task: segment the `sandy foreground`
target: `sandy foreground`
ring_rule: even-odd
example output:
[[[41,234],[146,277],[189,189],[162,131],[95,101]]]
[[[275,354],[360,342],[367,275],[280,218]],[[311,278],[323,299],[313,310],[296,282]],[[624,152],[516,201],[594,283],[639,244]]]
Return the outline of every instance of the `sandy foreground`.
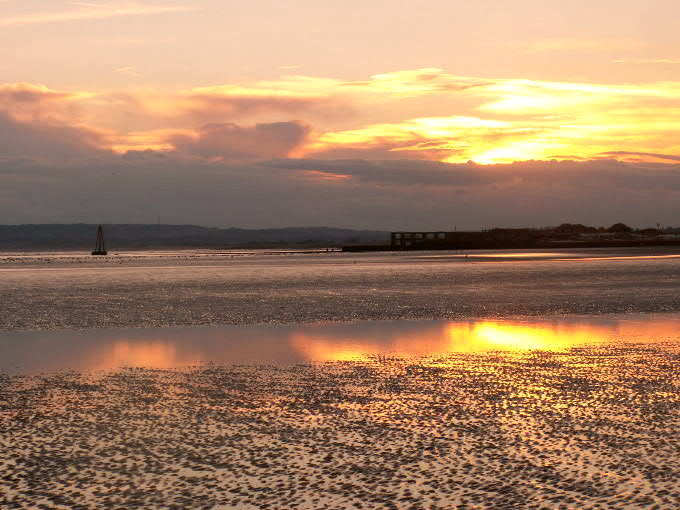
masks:
[[[562,352],[527,352],[449,355],[412,359],[377,357],[362,361],[280,366],[204,366],[181,370],[134,369],[86,374],[70,372],[38,376],[0,376],[0,508],[203,508],[207,509],[250,508],[473,508],[672,509],[679,503],[677,363],[680,355],[677,338],[653,343],[583,347]]]
[[[601,344],[551,345],[551,349],[399,355],[375,354],[344,361],[238,365],[206,362],[187,368],[148,368],[0,373],[0,508],[88,509],[131,508],[149,509],[380,508],[409,509],[672,509],[680,506],[678,361],[680,357],[680,332],[664,327],[649,335]],[[154,254],[111,257],[105,260],[68,256],[0,256],[0,331],[74,329],[121,328],[392,319],[458,319],[468,317],[544,317],[680,312],[680,259],[677,252],[636,250],[583,252],[461,258],[460,254],[301,255],[285,256]],[[72,344],[54,357],[68,360]]]

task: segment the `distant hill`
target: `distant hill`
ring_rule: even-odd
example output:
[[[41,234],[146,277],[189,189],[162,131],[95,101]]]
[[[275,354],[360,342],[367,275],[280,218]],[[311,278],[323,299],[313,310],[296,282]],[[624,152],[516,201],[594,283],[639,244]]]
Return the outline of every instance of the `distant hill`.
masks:
[[[389,232],[369,231],[322,227],[312,227],[261,229],[257,230],[234,228],[221,229],[189,225],[113,224],[103,226],[108,250],[160,248],[227,248],[332,247],[355,243],[366,244],[389,242]],[[10,251],[33,250],[92,250],[95,243],[97,224],[27,224],[25,225],[0,225],[0,250]]]

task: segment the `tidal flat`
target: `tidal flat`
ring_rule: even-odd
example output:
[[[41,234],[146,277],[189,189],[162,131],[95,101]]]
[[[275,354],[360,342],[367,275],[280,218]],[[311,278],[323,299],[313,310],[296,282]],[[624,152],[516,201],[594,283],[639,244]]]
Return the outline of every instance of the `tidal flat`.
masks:
[[[177,369],[124,369],[99,373],[67,372],[0,377],[0,505],[4,508],[132,508],[195,509],[333,508],[619,509],[676,508],[678,501],[678,337],[651,343],[618,343],[562,350],[458,353],[416,358],[373,356],[358,360],[288,365],[219,365]]]
[[[178,253],[124,254],[101,260],[69,254],[0,255],[0,508],[316,509],[379,508],[408,509],[671,509],[680,505],[678,360],[680,355],[680,253],[637,250],[563,252],[283,255]]]
[[[0,330],[113,328],[372,320],[455,319],[466,318],[680,312],[680,248],[625,248],[552,251],[406,252],[355,254],[262,253],[255,251],[195,251],[114,253],[106,258],[76,253],[0,254]]]

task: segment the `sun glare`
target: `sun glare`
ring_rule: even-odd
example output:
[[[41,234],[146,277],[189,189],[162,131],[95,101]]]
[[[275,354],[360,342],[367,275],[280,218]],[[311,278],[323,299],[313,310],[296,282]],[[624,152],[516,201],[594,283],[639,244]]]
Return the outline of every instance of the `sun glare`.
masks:
[[[523,142],[514,144],[490,149],[477,155],[472,155],[471,159],[478,163],[487,165],[488,164],[511,163],[517,161],[521,161],[541,159],[545,158],[546,154],[552,150],[548,145],[544,145],[538,142]]]
[[[377,343],[360,335],[336,337],[323,334],[294,333],[290,340],[292,347],[309,360],[319,362],[333,361],[366,360],[378,355],[415,356],[441,355],[448,353],[481,353],[494,351],[563,350],[582,345],[605,342],[613,338],[613,334],[619,330],[619,326],[586,325],[573,325],[561,322],[555,323],[508,321],[481,321],[479,322],[453,322],[444,324],[438,328],[432,328],[419,332],[395,332],[388,341]]]

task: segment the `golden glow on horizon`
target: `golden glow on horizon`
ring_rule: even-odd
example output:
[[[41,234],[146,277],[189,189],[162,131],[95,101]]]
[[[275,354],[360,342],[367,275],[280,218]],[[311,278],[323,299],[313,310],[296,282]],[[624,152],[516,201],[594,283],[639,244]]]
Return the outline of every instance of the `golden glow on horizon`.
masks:
[[[148,149],[166,151],[174,149],[172,138],[177,133],[189,134],[210,122],[234,122],[248,127],[256,123],[281,122],[313,116],[314,133],[292,152],[280,157],[325,157],[325,153],[360,158],[367,151],[378,154],[391,152],[403,159],[428,159],[455,163],[471,161],[483,164],[505,163],[528,160],[601,158],[603,154],[624,159],[658,161],[654,154],[680,155],[680,142],[674,134],[680,131],[680,81],[619,85],[501,79],[497,80],[452,76],[439,69],[421,69],[374,75],[364,82],[343,82],[335,79],[301,76],[285,76],[278,80],[199,87],[184,91],[157,93],[147,90],[136,96],[89,92],[62,92],[31,84],[0,85],[0,107],[5,107],[11,116],[22,122],[45,121],[62,125],[83,126],[84,120],[93,131],[107,133],[109,148],[118,152]],[[426,115],[394,120],[402,104],[407,104],[409,112],[420,110]],[[432,100],[443,106],[437,112],[456,111],[454,115],[433,115]],[[338,121],[331,119],[338,108],[352,112]],[[332,124],[352,124],[339,129]]]
[[[451,162],[464,162],[470,160],[483,164],[505,163],[527,160],[582,158],[598,158],[603,153],[626,150],[635,152],[675,154],[680,152],[680,143],[668,134],[680,130],[680,83],[663,83],[621,86],[517,80],[499,80],[455,92],[479,102],[469,115],[415,118],[396,123],[375,124],[349,130],[323,133],[315,143],[308,146],[306,152],[311,156],[331,150],[346,149],[360,150],[383,147],[387,150],[421,157],[423,151],[431,151],[427,158]]]
[[[542,144],[539,142],[519,142],[513,144],[491,149],[485,152],[479,153],[471,158],[476,162],[482,164],[492,164],[517,161],[544,159],[551,159],[551,155],[556,153],[561,147],[548,144]],[[446,160],[449,162],[457,162],[457,158],[453,158]]]
[[[163,152],[173,150],[173,145],[167,140],[171,137],[180,134],[193,134],[193,131],[181,130],[154,130],[145,132],[134,132],[112,137],[111,140],[110,149],[119,154],[124,154],[130,151],[143,151],[147,150]]]

